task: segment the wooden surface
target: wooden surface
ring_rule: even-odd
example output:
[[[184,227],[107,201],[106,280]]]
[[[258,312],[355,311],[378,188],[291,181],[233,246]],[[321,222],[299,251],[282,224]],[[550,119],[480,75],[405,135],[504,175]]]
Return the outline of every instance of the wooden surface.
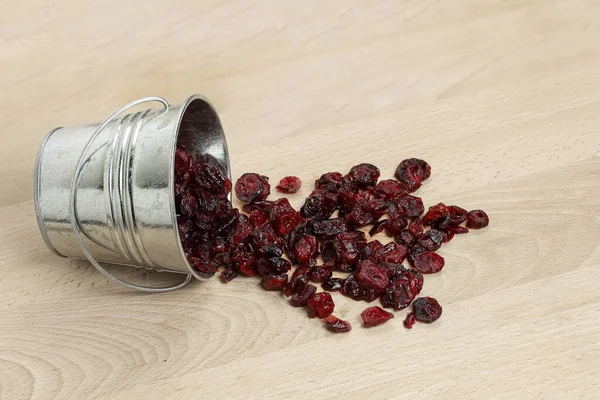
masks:
[[[0,3],[0,395],[1,399],[108,399],[330,398],[561,399],[600,397],[600,1],[588,0],[293,1],[106,1],[100,2],[24,0]],[[355,324],[350,335],[332,335],[276,295],[259,289],[256,279],[238,279],[225,287],[217,279],[163,295],[137,294],[112,285],[87,263],[57,258],[47,250],[37,230],[32,203],[32,169],[37,146],[48,129],[100,120],[131,99],[160,94],[176,104],[198,91],[217,104],[229,141],[234,175],[253,170],[277,179],[296,172],[307,184],[300,195],[308,194],[310,184],[322,171],[345,170],[359,162],[374,162],[388,178],[400,160],[414,156],[429,160],[434,174],[420,192],[428,205],[441,201],[488,210],[492,221],[490,228],[458,238],[440,251],[447,263],[443,273],[427,277],[423,294],[436,296],[445,308],[437,324],[405,330],[401,323],[406,311],[398,312],[395,320],[374,330],[360,329],[359,313],[366,305],[336,297],[339,315]],[[294,206],[301,205],[301,195],[292,198]]]

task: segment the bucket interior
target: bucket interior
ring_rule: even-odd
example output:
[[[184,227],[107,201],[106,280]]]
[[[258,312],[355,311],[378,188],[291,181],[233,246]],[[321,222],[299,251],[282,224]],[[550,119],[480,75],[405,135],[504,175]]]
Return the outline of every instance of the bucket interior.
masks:
[[[193,96],[183,108],[177,133],[176,143],[176,147],[182,146],[196,162],[205,162],[213,164],[218,163],[221,167],[231,181],[231,173],[227,146],[221,123],[213,106],[206,100],[197,96]],[[177,228],[176,232],[181,252],[185,259],[189,270],[196,278],[203,280],[189,264],[186,257],[179,231]],[[173,209],[174,219],[178,220],[175,203],[174,188],[172,188]],[[231,192],[228,199],[231,201]],[[172,173],[174,177],[174,167]]]

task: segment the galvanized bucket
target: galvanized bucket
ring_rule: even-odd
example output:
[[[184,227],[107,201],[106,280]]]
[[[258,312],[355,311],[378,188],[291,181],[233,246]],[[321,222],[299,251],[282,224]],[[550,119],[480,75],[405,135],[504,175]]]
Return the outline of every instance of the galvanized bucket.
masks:
[[[222,164],[230,178],[230,167],[227,147],[221,123],[214,108],[207,99],[194,95],[178,106],[172,106],[162,97],[147,97],[132,102],[119,109],[102,123],[66,128],[57,128],[48,133],[41,144],[36,162],[34,177],[34,203],[40,231],[48,247],[59,256],[89,260],[99,271],[112,280],[127,287],[150,292],[161,292],[177,289],[188,283],[192,276],[201,279],[190,266],[185,256],[178,233],[174,192],[174,161],[176,145],[181,144],[195,157],[212,156]],[[100,263],[125,265],[185,275],[180,283],[165,287],[148,287],[125,281],[108,272]],[[132,107],[151,102],[160,102],[163,107],[122,115]]]

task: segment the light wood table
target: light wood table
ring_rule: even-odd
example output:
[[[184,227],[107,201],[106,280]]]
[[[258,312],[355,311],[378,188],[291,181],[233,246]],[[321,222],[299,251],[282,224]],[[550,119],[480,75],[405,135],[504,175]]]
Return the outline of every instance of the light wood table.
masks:
[[[56,1],[5,1],[0,6],[0,391],[1,399],[105,399],[336,398],[481,399],[600,398],[600,2],[589,0],[289,1]],[[193,93],[203,93],[218,106],[230,145],[234,178],[249,170],[268,175],[273,181],[297,173],[307,184],[291,201],[298,208],[320,172],[345,170],[359,162],[375,162],[389,178],[401,159],[420,156],[431,163],[434,174],[419,192],[429,206],[441,201],[489,211],[491,227],[456,239],[440,251],[447,263],[443,273],[427,277],[423,294],[437,297],[444,307],[443,317],[433,325],[417,324],[411,332],[402,327],[403,310],[389,324],[370,330],[360,328],[359,313],[366,305],[337,297],[337,314],[355,324],[350,335],[333,335],[275,294],[263,291],[254,279],[238,279],[225,286],[216,279],[167,294],[147,295],[116,287],[85,262],[60,259],[49,252],[38,233],[32,203],[32,170],[37,146],[48,129],[101,120],[127,101],[147,95],[160,95],[177,104]]]

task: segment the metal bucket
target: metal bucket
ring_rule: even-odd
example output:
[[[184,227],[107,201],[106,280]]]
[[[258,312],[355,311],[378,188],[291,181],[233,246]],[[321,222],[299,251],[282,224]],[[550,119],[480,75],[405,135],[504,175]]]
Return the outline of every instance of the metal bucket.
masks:
[[[216,111],[209,101],[195,94],[179,106],[171,106],[164,98],[148,97],[127,104],[101,123],[67,128],[57,128],[48,133],[41,144],[36,162],[34,178],[34,203],[40,231],[48,247],[59,256],[89,260],[99,271],[112,280],[127,287],[150,292],[160,292],[180,288],[189,282],[192,276],[201,279],[190,266],[185,256],[178,233],[174,192],[174,161],[176,145],[183,144],[194,157],[212,156],[223,165],[230,178],[230,166],[224,133]],[[138,267],[185,275],[181,283],[165,287],[147,287],[128,282],[114,276],[101,266],[100,262]],[[120,116],[132,107],[149,102],[162,102],[163,109],[151,109]]]

